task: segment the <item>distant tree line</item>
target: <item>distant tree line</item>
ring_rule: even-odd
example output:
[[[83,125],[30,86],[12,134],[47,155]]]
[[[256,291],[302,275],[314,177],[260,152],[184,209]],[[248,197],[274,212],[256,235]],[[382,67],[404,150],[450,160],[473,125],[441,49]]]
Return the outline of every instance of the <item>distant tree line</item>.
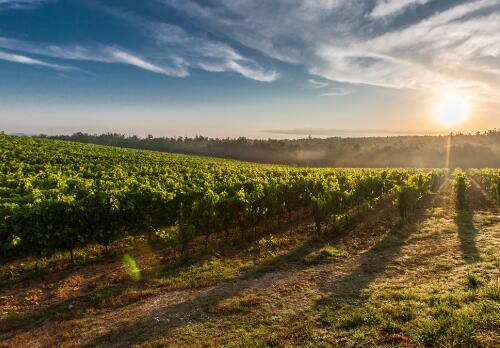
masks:
[[[154,137],[149,134],[146,138],[115,133],[91,134],[79,132],[71,135],[50,136],[50,138],[78,142],[166,152],[209,156],[255,162],[281,164],[295,166],[326,167],[445,167],[449,136],[408,136],[362,137],[343,138],[339,137],[321,138],[312,138],[279,140],[271,139],[264,140],[250,139],[244,137],[234,138],[211,138],[202,136],[190,137]],[[451,134],[450,155],[450,166],[466,168],[473,167],[500,167],[500,130],[493,130],[468,134],[459,133]]]

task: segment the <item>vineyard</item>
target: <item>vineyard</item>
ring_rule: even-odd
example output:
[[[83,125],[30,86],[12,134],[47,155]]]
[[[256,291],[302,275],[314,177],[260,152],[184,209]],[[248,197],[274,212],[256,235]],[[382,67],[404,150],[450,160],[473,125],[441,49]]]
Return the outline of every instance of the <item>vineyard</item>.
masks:
[[[0,180],[0,239],[4,253],[28,252],[34,255],[45,255],[57,250],[72,250],[90,243],[99,243],[106,246],[113,241],[126,235],[152,233],[163,228],[176,227],[167,237],[172,243],[180,245],[184,256],[188,254],[190,241],[203,234],[207,239],[213,234],[233,230],[255,229],[264,222],[272,223],[299,211],[313,215],[317,232],[321,232],[322,226],[345,223],[353,210],[374,203],[384,195],[396,192],[402,218],[407,217],[425,192],[436,186],[444,172],[437,170],[365,170],[293,169],[282,167],[264,166],[175,155],[170,155],[54,141],[2,136],[0,140],[1,175]]]
[[[207,346],[316,346],[326,341],[334,345],[496,346],[499,307],[498,272],[500,177],[499,169],[349,169],[295,168],[85,144],[56,140],[0,135],[0,336],[8,347],[31,344],[35,335],[41,336],[40,346],[53,346],[64,342],[68,346],[124,346],[149,342],[153,346],[201,346],[200,337],[211,338]],[[92,265],[75,257],[96,246],[103,251],[102,260]],[[109,248],[126,239],[134,242],[126,253]],[[64,267],[39,270],[39,260],[64,263]],[[251,327],[258,328],[242,336]]]

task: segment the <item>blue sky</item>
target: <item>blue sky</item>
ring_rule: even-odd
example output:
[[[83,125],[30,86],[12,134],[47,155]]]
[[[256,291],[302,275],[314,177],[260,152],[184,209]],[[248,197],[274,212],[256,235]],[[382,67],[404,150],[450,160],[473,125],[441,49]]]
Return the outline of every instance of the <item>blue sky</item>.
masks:
[[[437,122],[434,110],[439,100],[451,89],[470,99],[471,112],[467,120],[454,129],[472,131],[499,127],[498,103],[500,88],[500,0],[455,1],[441,0],[272,0],[115,0],[0,0],[0,131],[32,133],[56,133],[117,131],[129,134],[234,136],[267,137],[385,134],[416,132],[444,132],[450,130]]]

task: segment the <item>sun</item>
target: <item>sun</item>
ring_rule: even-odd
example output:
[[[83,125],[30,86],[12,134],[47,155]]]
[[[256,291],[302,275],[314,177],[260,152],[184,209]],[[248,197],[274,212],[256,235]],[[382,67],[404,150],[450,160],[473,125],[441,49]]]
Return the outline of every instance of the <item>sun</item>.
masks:
[[[440,101],[437,105],[436,109],[436,113],[437,119],[442,125],[450,127],[462,123],[467,117],[469,113],[470,107],[468,99],[464,96],[456,93],[447,93]]]

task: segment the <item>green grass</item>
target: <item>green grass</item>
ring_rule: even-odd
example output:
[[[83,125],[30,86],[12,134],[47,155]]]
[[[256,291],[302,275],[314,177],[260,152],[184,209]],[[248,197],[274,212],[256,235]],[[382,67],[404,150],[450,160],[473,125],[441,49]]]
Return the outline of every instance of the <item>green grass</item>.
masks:
[[[309,321],[314,323],[311,329],[310,325],[307,330],[319,333],[326,327],[333,340],[337,340],[343,337],[349,337],[349,344],[355,345],[355,335],[361,332],[372,332],[371,337],[397,335],[415,343],[425,346],[468,347],[482,346],[478,338],[481,332],[489,332],[500,325],[500,288],[498,284],[493,282],[478,289],[470,290],[464,289],[446,293],[429,294],[426,290],[395,292],[371,292],[367,300],[356,300],[352,302],[324,299],[318,302],[318,307],[313,308],[308,317]],[[360,340],[367,344],[367,340]]]
[[[294,265],[301,266],[305,260],[303,254],[315,248],[321,248],[324,242],[311,243],[308,239],[308,234],[295,233],[287,233],[264,237],[252,243],[238,247],[231,248],[230,254],[213,251],[206,254],[195,255],[187,262],[168,267],[158,274],[148,277],[151,284],[174,289],[195,288],[205,287],[229,280],[250,278],[263,273]],[[326,257],[337,258],[345,254],[329,245],[320,250]]]
[[[105,249],[102,245],[93,244],[80,248],[74,250],[75,265],[69,263],[70,257],[68,252],[58,252],[54,253],[48,257],[41,257],[37,258],[31,257],[25,257],[20,259],[7,261],[0,265],[0,287],[13,282],[36,278],[49,274],[69,269],[76,266],[81,266],[100,261],[107,257],[112,258],[120,255],[128,251],[134,250],[138,244],[144,243],[144,237],[126,237],[111,244],[108,254],[105,253]]]
[[[250,262],[236,259],[227,259],[214,257],[209,260],[198,262],[185,268],[181,267],[174,269],[166,270],[152,280],[153,284],[165,287],[178,289],[187,288],[197,288],[207,286],[218,283],[222,280],[228,280],[236,278],[241,270],[250,266]]]

